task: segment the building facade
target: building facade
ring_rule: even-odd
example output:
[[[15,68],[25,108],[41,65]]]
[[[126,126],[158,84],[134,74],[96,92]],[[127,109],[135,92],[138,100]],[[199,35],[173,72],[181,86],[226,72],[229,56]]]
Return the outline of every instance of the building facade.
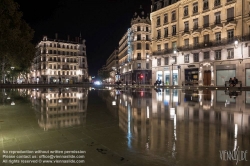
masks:
[[[88,80],[88,69],[85,40],[76,37],[76,41],[70,41],[69,36],[67,41],[57,39],[57,33],[55,39],[48,39],[47,36],[44,36],[42,41],[37,44],[37,51],[31,68],[31,72],[29,78],[29,83],[75,83],[84,82]]]
[[[151,33],[151,23],[148,14],[140,6],[140,9],[134,13],[134,15],[131,21],[131,26],[124,35],[119,42],[119,52],[118,56],[119,62],[119,67],[117,70],[118,78],[124,83],[130,84],[133,82],[145,84],[150,84],[152,72],[151,71],[151,62],[149,56],[151,53],[150,49]]]
[[[117,75],[118,63],[118,51],[119,50],[115,49],[106,61],[106,72],[107,72],[109,76],[106,81],[107,82],[113,84],[118,80],[119,80],[118,73]]]
[[[205,0],[152,0],[151,18],[152,34],[152,81],[161,80],[164,85],[184,85],[188,84],[214,86],[224,86],[225,82],[234,77],[241,81],[243,86],[250,86],[250,46],[249,42],[250,36],[250,19],[249,15],[250,7],[250,2],[247,0],[215,0],[211,1]]]

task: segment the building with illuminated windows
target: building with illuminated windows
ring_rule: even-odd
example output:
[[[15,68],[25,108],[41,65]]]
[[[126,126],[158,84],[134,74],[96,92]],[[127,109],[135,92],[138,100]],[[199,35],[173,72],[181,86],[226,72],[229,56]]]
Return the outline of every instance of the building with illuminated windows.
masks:
[[[224,86],[225,82],[234,77],[238,78],[239,81],[242,81],[242,86],[250,86],[250,40],[250,17],[249,13],[250,9],[250,2],[247,0],[215,0],[211,1],[207,0],[152,0],[151,18],[152,40],[152,82],[158,80],[162,80],[165,85],[185,85],[190,84],[195,85],[220,86]]]
[[[83,82],[88,79],[88,66],[87,61],[85,40],[82,40],[80,36],[74,41],[70,41],[69,35],[67,41],[63,40],[57,40],[57,33],[55,39],[50,39],[44,36],[42,41],[39,42],[36,47],[37,51],[32,65],[31,70],[29,81],[31,83],[72,83]]]
[[[131,22],[131,26],[124,35],[119,42],[119,52],[118,56],[119,62],[119,67],[117,70],[118,78],[125,83],[131,84],[134,81],[138,83],[147,84],[151,83],[151,74],[152,76],[151,67],[151,62],[149,56],[151,53],[150,49],[151,33],[151,23],[148,15],[141,6],[134,14]]]
[[[108,58],[106,61],[106,65],[105,65],[99,70],[98,71],[98,75],[100,76],[104,76],[105,80],[103,80],[107,83],[113,84],[118,80],[119,80],[117,72],[118,66],[118,51],[116,48]]]

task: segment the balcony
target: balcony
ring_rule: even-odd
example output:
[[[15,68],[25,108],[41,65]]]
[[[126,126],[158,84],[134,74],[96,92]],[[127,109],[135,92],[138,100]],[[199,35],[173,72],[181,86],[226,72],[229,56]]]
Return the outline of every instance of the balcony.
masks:
[[[215,60],[221,60],[221,56],[215,56]]]
[[[198,7],[197,10],[193,10],[193,15],[199,14],[198,13]]]
[[[221,20],[219,19],[217,20],[216,20],[214,24],[216,25],[221,24]]]
[[[194,31],[198,29],[198,26],[194,26],[193,29]]]
[[[207,23],[203,25],[203,28],[209,27],[209,23]]]
[[[70,70],[70,68],[68,67],[62,67],[62,70]]]
[[[231,18],[227,18],[227,22],[230,22],[235,20],[234,17],[229,17]]]
[[[184,30],[184,34],[185,33],[189,32],[189,28],[185,28]]]
[[[228,54],[227,59],[234,59],[234,55],[229,55]]]
[[[234,45],[234,41],[239,39],[239,37],[234,37],[230,38],[224,38],[220,40],[216,41],[217,40],[206,42],[202,42],[194,44],[190,44],[187,46],[182,46],[178,47],[178,50],[181,51],[185,51],[199,49],[211,47],[216,47],[225,45],[229,44]],[[243,38],[246,40],[244,41],[249,40],[250,40],[250,35]],[[161,56],[163,54],[162,52]]]
[[[154,56],[161,55],[169,54],[173,54],[173,49],[161,49],[163,50],[155,51],[152,53]]]

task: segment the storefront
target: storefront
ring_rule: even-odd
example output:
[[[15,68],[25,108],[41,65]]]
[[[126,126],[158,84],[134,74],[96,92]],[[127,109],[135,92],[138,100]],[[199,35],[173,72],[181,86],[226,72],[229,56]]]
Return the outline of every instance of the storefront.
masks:
[[[232,64],[228,65],[217,65],[216,68],[216,85],[219,86],[223,86],[225,85],[225,81],[229,81],[230,78],[232,78],[236,77],[236,66],[235,64]]]
[[[171,69],[167,67],[162,70],[164,71],[157,71],[156,74],[156,80],[162,81],[164,85],[178,85],[178,69]],[[172,76],[172,80],[171,77],[171,72],[173,73]]]
[[[197,68],[188,68],[184,70],[185,76],[184,75],[185,79],[185,83],[196,84],[198,85],[199,76],[198,72],[199,74],[199,69]],[[190,65],[187,67],[195,67],[194,65]]]

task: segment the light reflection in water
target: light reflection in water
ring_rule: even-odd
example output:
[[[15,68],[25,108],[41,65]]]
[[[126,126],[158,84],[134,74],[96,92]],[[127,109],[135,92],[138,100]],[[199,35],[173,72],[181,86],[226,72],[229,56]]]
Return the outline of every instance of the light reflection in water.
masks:
[[[88,90],[81,88],[53,88],[49,89],[43,89],[39,90],[33,89],[29,89],[27,93],[32,96],[30,99],[35,110],[39,117],[38,122],[39,126],[46,131],[52,129],[63,128],[78,125],[85,124],[86,120],[86,115],[88,99]]]
[[[230,98],[224,91],[196,90],[182,91],[184,90],[170,89],[151,90],[144,89],[143,94],[137,89],[129,89],[117,93],[115,89],[111,89],[108,95],[100,95],[107,103],[109,111],[113,109],[117,109],[119,120],[119,126],[127,136],[127,147],[136,151],[147,150],[147,155],[158,156],[167,159],[172,158],[178,160],[180,165],[191,165],[195,165],[196,161],[206,160],[207,162],[203,165],[222,165],[219,156],[219,150],[235,150],[238,146],[243,150],[250,150],[249,140],[250,138],[250,100],[249,96],[250,92],[242,92],[225,107],[225,101]],[[88,91],[84,89],[54,89],[27,90],[26,94],[32,102],[33,108],[39,113],[38,120],[39,126],[47,130],[84,124],[86,120],[86,116],[88,101]],[[6,96],[4,92],[5,100],[10,106],[12,98],[18,106],[18,103],[9,92]],[[114,100],[117,105],[111,105]],[[6,100],[9,95],[11,100]]]
[[[173,158],[177,158],[184,161],[184,158],[188,158],[192,159],[196,156],[194,160],[202,159],[202,156],[206,156],[211,159],[216,159],[214,162],[220,163],[219,150],[230,150],[234,149],[238,146],[240,146],[246,150],[250,148],[248,140],[250,131],[250,107],[245,107],[245,111],[242,112],[242,103],[236,105],[236,99],[232,100],[235,102],[229,104],[227,108],[223,107],[224,101],[229,98],[224,91],[198,90],[191,90],[185,91],[174,89],[153,89],[151,90],[144,90],[144,94],[142,97],[141,93],[134,90],[128,90],[129,93],[122,93],[128,97],[121,98],[121,106],[119,106],[119,120],[121,124],[127,121],[127,129],[124,128],[124,124],[119,126],[125,131],[129,131],[128,136],[133,135],[133,139],[129,141],[128,147],[139,148],[137,149],[143,148],[141,145],[152,153],[156,151],[160,153],[165,153],[170,152]],[[123,112],[124,106],[128,111],[128,119],[124,120]],[[132,106],[124,104],[129,97],[131,99]],[[241,102],[245,100],[245,95],[239,95],[238,98]],[[239,143],[239,134],[240,133],[241,139]],[[167,146],[164,145],[171,145],[171,149]]]

